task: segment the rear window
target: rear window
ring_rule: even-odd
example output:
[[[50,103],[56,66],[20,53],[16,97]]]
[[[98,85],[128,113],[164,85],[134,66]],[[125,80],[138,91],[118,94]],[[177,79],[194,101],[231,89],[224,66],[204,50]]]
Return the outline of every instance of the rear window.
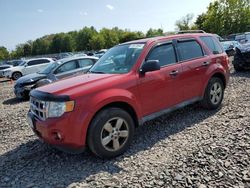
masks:
[[[203,51],[199,43],[195,40],[189,40],[185,41],[179,41],[177,45],[177,47],[180,58],[181,61],[185,61],[187,60],[199,58],[204,56],[204,55]]]
[[[211,51],[213,54],[220,54],[224,52],[222,48],[217,40],[210,36],[204,36],[199,38],[201,38],[201,39]]]

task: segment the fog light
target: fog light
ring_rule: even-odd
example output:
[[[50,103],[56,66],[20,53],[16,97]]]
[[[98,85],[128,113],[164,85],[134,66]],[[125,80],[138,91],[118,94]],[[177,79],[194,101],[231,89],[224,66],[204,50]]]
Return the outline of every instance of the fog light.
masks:
[[[57,140],[62,140],[62,135],[58,132],[54,132],[53,135],[54,135],[54,139]]]

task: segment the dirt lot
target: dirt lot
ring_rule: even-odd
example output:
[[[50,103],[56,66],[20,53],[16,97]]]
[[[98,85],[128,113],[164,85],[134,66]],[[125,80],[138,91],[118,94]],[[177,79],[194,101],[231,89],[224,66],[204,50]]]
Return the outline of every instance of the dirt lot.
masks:
[[[112,160],[101,160],[95,157],[88,151],[79,155],[71,155],[60,152],[49,147],[37,140],[26,122],[26,114],[28,110],[28,102],[15,100],[12,90],[13,84],[0,80],[0,187],[125,187],[197,187],[201,188],[210,187],[250,187],[250,72],[235,73],[232,69],[231,80],[225,94],[225,99],[221,108],[216,111],[208,111],[203,109],[197,104],[185,108],[147,123],[137,130],[133,144],[125,154]]]

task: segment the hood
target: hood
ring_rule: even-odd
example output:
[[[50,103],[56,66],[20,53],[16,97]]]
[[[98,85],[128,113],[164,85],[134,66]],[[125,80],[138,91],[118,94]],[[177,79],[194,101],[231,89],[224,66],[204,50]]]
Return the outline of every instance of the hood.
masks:
[[[57,81],[39,88],[37,89],[44,92],[53,94],[58,95],[68,95],[75,94],[90,90],[92,88],[96,88],[100,89],[104,87],[106,82],[111,83],[113,83],[121,77],[125,76],[125,74],[85,74],[69,78],[62,80]]]
[[[0,65],[0,69],[1,68],[7,67],[5,69],[13,67],[12,65]]]
[[[11,67],[4,70],[6,71],[10,71],[14,72],[15,71],[19,71],[23,69],[25,67],[23,66],[14,66],[16,67]]]
[[[37,81],[45,78],[48,77],[44,74],[32,73],[34,74],[29,74],[20,78],[16,81],[16,84],[20,84],[31,83],[37,82]]]

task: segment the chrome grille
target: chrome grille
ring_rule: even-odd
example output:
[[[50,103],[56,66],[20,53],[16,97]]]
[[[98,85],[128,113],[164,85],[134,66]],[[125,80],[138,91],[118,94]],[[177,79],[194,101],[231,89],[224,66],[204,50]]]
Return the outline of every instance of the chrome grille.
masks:
[[[30,97],[30,107],[31,113],[32,113],[38,118],[41,120],[46,120],[47,116],[48,109],[47,106],[48,106],[46,102],[44,101],[39,100],[33,97]]]

